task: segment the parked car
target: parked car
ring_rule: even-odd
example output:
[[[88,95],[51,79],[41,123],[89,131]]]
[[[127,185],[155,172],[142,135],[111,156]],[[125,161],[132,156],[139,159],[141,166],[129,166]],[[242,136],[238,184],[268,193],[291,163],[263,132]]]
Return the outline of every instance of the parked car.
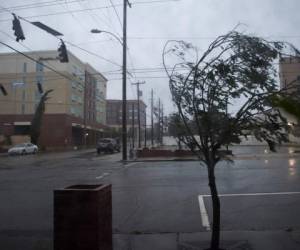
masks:
[[[97,153],[100,154],[102,152],[109,153],[120,152],[120,144],[115,139],[111,138],[102,138],[104,139],[100,139],[97,144]]]
[[[31,143],[24,143],[16,145],[8,150],[8,154],[10,155],[19,154],[25,155],[23,154],[30,154],[30,153],[34,154],[38,152],[38,147],[35,145]]]

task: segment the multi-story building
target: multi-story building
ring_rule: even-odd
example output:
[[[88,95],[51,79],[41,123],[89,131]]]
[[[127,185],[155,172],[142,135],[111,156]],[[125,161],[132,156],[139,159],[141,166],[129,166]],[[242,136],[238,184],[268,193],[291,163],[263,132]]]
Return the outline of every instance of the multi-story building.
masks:
[[[290,93],[295,93],[296,90],[300,95],[300,58],[298,57],[283,57],[285,58],[281,58],[279,65],[280,89],[281,88],[282,89],[286,88],[287,90],[286,91]],[[292,129],[292,134],[298,137],[300,136],[300,127],[299,122],[296,118],[289,114],[285,112],[284,114],[288,121]],[[298,140],[299,142],[299,139],[293,138],[294,140]]]
[[[93,144],[103,131],[106,121],[106,91],[107,79],[90,65],[83,62],[68,51],[69,63],[62,63],[57,60],[57,51],[52,51],[38,51],[25,53],[30,57],[37,61],[34,61],[20,54],[12,53],[6,53],[0,54],[0,82],[4,87],[8,93],[6,97],[0,93],[0,135],[7,137],[17,135],[29,135],[32,118],[42,94],[38,88],[38,84],[42,87],[43,91],[53,89],[46,102],[39,143],[43,147],[79,146],[86,144]]]
[[[281,89],[284,88],[288,88],[289,93],[290,92],[295,91],[299,91],[300,93],[300,57],[283,57],[285,58],[281,58],[279,65],[279,69],[280,85]]]
[[[122,129],[122,100],[112,100],[108,99],[107,102],[106,112],[107,126],[115,129],[120,132]],[[132,132],[132,128],[134,128],[134,134],[137,135],[138,133],[138,101],[136,100],[127,100],[126,110],[127,124],[127,130],[128,132]],[[145,128],[146,122],[146,105],[141,99],[139,103],[140,109],[140,125],[142,130],[146,129]]]

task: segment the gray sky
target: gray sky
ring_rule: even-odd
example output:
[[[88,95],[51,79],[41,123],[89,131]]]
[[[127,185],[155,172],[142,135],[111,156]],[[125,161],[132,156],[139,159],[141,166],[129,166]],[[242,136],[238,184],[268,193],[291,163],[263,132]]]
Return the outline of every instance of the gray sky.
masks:
[[[166,41],[170,39],[178,39],[191,42],[198,47],[201,51],[206,49],[209,44],[216,36],[226,33],[239,23],[243,23],[241,30],[253,34],[274,40],[281,40],[290,42],[300,48],[300,34],[298,30],[300,22],[299,8],[300,10],[300,0],[174,0],[131,0],[133,8],[128,8],[128,42],[129,52],[127,64],[134,77],[128,80],[127,95],[129,99],[136,98],[136,88],[130,84],[139,80],[147,82],[141,86],[144,101],[149,104],[151,87],[153,88],[156,100],[160,97],[167,113],[174,110],[170,97],[166,75],[162,69],[162,49]],[[122,28],[114,9],[111,7],[111,3],[115,4],[119,16],[122,22],[122,0],[45,0],[41,1],[27,0],[0,0],[0,40],[22,51],[29,51],[11,39],[13,33],[11,21],[5,21],[12,16],[1,8],[24,5],[13,10],[19,16],[26,17],[30,21],[40,21],[64,34],[64,39],[109,60],[121,65],[122,61],[122,49],[119,43],[111,36],[104,34],[91,34],[90,29],[96,28],[112,32],[119,36],[122,36]],[[108,98],[116,98],[121,99],[121,67],[94,56],[74,47],[68,46],[71,51],[82,60],[89,63],[108,78]],[[58,49],[59,41],[47,33],[23,21],[22,25],[27,40],[21,43],[33,50]],[[0,52],[10,52],[10,50],[2,46]],[[35,17],[29,16],[57,13],[53,15]],[[46,7],[37,7],[38,4],[50,5]],[[30,4],[35,7],[30,9]]]

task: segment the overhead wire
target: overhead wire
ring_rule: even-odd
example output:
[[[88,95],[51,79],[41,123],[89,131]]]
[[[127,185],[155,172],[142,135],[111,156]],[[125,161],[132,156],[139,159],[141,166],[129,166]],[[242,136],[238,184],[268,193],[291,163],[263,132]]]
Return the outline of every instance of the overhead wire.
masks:
[[[11,11],[19,10],[18,11],[22,10],[26,10],[36,8],[34,9],[40,8],[53,6],[60,5],[62,2],[62,0],[56,0],[54,1],[49,1],[36,3],[30,4],[21,5],[15,6],[10,6],[5,8]],[[73,0],[71,1],[66,1],[64,2],[71,3],[75,3],[85,1],[87,0]],[[2,12],[1,9],[0,12]]]
[[[123,25],[120,17],[112,0],[109,0],[114,10],[115,14],[116,15],[121,28],[122,29],[123,29]],[[135,91],[133,89],[132,82],[133,81],[129,80],[131,84],[130,85],[131,91],[133,96],[135,96],[135,93],[134,95]],[[126,50],[128,53],[129,58],[131,63],[132,63],[131,60],[131,59],[128,46],[127,45]],[[118,36],[120,36],[119,34]]]
[[[30,56],[20,51],[5,43],[1,41],[0,42],[1,44],[5,46],[27,58],[37,63],[42,63],[38,60],[37,60]],[[46,64],[44,64],[44,67],[49,69],[50,70],[63,77],[67,79],[73,81],[77,81],[75,82],[82,84],[79,81],[75,80],[68,76],[53,68]]]
[[[12,6],[5,7],[11,11],[20,10],[26,10],[34,8],[40,8],[52,6],[59,5],[61,4],[62,0],[56,0],[52,1],[50,1],[35,3],[22,5]],[[152,1],[137,1],[130,3],[133,5],[139,5],[157,3],[175,2],[182,1],[180,0],[154,0]],[[64,2],[71,3],[78,3],[86,1],[87,0],[72,0],[70,1],[66,1]],[[117,7],[121,6],[123,4],[118,4]]]
[[[123,67],[120,64],[116,63],[111,60],[99,55],[95,53],[85,49],[68,41],[65,40],[65,43],[67,43],[72,46],[77,48],[78,49],[79,49],[86,52],[86,53],[90,53],[89,54],[97,57],[105,61],[115,65],[119,67]],[[34,26],[30,21],[23,17],[19,16],[17,16],[21,19]],[[8,10],[4,7],[0,5],[0,9],[1,8],[7,12],[11,14],[14,14]],[[60,41],[60,39],[56,36],[54,36],[54,37]]]
[[[80,9],[70,10],[74,13],[79,12],[83,12],[91,10],[107,9],[109,8],[120,7],[124,5],[122,4],[114,4],[114,6],[110,5],[97,7],[92,8]],[[59,11],[61,12],[57,12],[42,14],[36,15],[26,16],[23,18],[30,18],[43,17],[59,15],[68,14],[70,11]],[[180,1],[178,0],[159,0],[157,1],[153,1],[137,2],[133,2],[130,4],[135,5],[139,5],[155,3],[175,2]],[[10,21],[10,19],[1,19],[0,22],[5,22]],[[4,9],[9,9],[7,8],[6,8]]]

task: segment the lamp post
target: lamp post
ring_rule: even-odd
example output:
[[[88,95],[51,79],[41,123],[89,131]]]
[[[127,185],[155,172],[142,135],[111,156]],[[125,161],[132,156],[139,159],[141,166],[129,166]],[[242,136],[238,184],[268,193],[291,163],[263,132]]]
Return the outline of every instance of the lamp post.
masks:
[[[92,33],[98,34],[100,33],[104,33],[108,34],[112,36],[123,46],[123,42],[122,41],[118,36],[111,32],[103,30],[96,29],[92,29],[91,32]]]
[[[122,75],[122,160],[125,161],[127,160],[127,116],[126,114],[127,110],[126,105],[127,103],[126,90],[127,64],[126,66],[127,60],[126,61],[127,43],[127,30],[126,32],[127,26],[127,8],[128,0],[124,0],[123,17],[123,38],[122,42],[119,37],[112,33],[108,31],[105,31],[96,29],[92,29],[91,32],[94,33],[105,33],[110,35],[117,39],[120,44],[122,45],[123,51],[123,56]]]

